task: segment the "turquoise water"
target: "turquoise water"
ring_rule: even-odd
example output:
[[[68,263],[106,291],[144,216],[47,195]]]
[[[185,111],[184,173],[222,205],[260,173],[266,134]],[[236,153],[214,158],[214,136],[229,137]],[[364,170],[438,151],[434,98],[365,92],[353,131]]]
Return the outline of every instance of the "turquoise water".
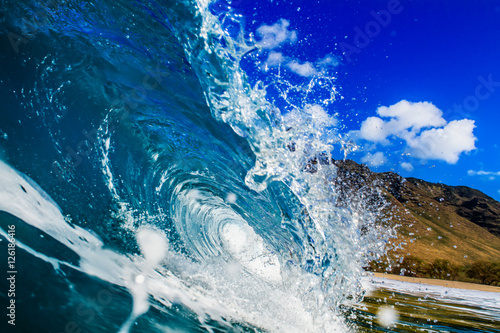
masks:
[[[288,86],[286,103],[266,93],[273,88],[250,79],[243,67],[259,60],[253,57],[263,46],[242,28],[241,18],[221,3],[211,4],[203,1],[35,2],[2,2],[2,48],[0,146],[0,225],[2,229],[2,262],[7,262],[8,230],[15,229],[16,293],[14,298],[4,291],[9,287],[3,279],[0,292],[5,302],[16,299],[16,326],[1,321],[10,332],[159,332],[170,331],[193,332],[212,331],[327,332],[363,330],[370,315],[359,309],[353,320],[349,309],[365,295],[361,269],[368,260],[382,255],[394,230],[374,223],[383,202],[376,194],[368,203],[362,194],[352,194],[347,203],[339,198],[331,152],[349,146],[340,137],[337,118],[324,110],[336,97],[332,77],[325,73],[299,85],[277,77],[271,84],[277,90]]]

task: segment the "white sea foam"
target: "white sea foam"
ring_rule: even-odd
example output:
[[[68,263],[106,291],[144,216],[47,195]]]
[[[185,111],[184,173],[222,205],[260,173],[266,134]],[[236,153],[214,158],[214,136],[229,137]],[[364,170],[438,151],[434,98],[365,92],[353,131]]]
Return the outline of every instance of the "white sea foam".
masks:
[[[223,226],[222,234],[222,238],[228,250],[238,262],[250,271],[270,282],[278,284],[282,283],[282,279],[280,271],[280,264],[277,256],[267,249],[262,238],[256,234],[252,228],[245,223],[228,223]]]
[[[122,254],[104,248],[104,243],[91,232],[80,227],[68,225],[57,206],[43,190],[27,177],[0,160],[0,209],[45,232],[80,256],[80,262],[77,266],[55,259],[31,249],[28,244],[19,243],[20,247],[42,260],[49,262],[57,269],[63,265],[128,289],[133,297],[132,315],[122,328],[122,332],[126,332],[137,316],[146,312],[149,307],[148,297],[152,296],[167,307],[175,303],[183,304],[197,314],[202,325],[208,317],[222,323],[233,322],[246,322],[272,332],[305,332],[346,331],[343,321],[332,313],[318,317],[308,311],[299,297],[280,285],[279,264],[273,254],[267,250],[263,242],[248,225],[227,224],[223,233],[234,256],[245,269],[234,269],[239,265],[214,258],[202,263],[196,263],[168,249],[168,244],[162,233],[157,230],[145,228],[137,231],[137,240],[143,256]],[[0,233],[6,238],[6,232]],[[247,270],[256,273],[250,275]]]
[[[372,288],[381,288],[401,292],[406,292],[413,295],[425,297],[430,297],[437,300],[466,305],[475,306],[491,310],[496,312],[500,312],[500,293],[496,292],[492,292],[472,290],[430,285],[421,283],[417,283],[374,277],[370,277],[366,279],[367,283],[371,284]]]

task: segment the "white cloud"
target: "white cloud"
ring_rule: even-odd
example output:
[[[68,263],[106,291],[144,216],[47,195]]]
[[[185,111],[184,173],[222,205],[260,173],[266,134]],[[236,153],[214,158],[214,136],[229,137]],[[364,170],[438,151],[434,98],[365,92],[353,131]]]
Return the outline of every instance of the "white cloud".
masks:
[[[351,134],[356,137],[379,144],[388,145],[394,137],[404,140],[410,153],[417,158],[443,160],[452,165],[458,161],[460,154],[474,150],[476,138],[473,133],[475,125],[473,120],[466,119],[448,122],[442,117],[443,112],[430,102],[422,102],[414,103],[403,100],[389,107],[382,106],[377,109],[377,114],[381,117],[368,117],[361,125],[361,129]]]
[[[361,128],[359,132],[359,136],[364,139],[369,141],[383,143],[388,143],[387,136],[389,135],[384,127],[385,123],[381,118],[375,117],[369,117],[362,123]]]
[[[311,118],[311,122],[316,126],[329,126],[333,127],[338,125],[338,121],[334,115],[329,115],[327,111],[321,106],[317,104],[309,105],[304,108],[304,110]]]
[[[442,128],[435,128],[424,131],[418,136],[406,139],[408,145],[415,156],[422,159],[430,159],[443,160],[450,164],[455,164],[458,160],[461,153],[471,151],[475,149],[475,143],[476,139],[472,132],[475,127],[473,120],[465,119],[462,120],[452,121]]]
[[[265,71],[269,70],[269,68],[279,66],[283,63],[286,59],[281,52],[277,52],[271,51],[269,54],[267,59],[263,64],[261,68]]]
[[[386,158],[382,152],[377,152],[374,154],[369,153],[361,159],[362,163],[368,164],[369,166],[376,167],[380,166],[388,162]]]
[[[447,123],[442,117],[442,111],[429,102],[422,102],[414,103],[403,100],[389,107],[382,106],[377,109],[377,114],[382,117],[390,118],[387,122],[379,117],[370,117],[363,122],[360,131],[361,137],[367,140],[377,142],[386,142],[387,137],[394,135],[397,136],[408,136],[408,134],[417,132],[423,128],[430,127],[442,126]]]
[[[500,176],[500,171],[496,172],[486,171],[480,171],[468,170],[468,175],[471,176],[477,176],[475,175],[482,176]]]
[[[296,31],[289,31],[288,28],[290,24],[288,20],[282,19],[274,24],[269,26],[267,25],[262,25],[256,30],[257,34],[261,39],[259,43],[260,46],[265,49],[273,49],[277,47],[286,42],[294,43],[297,39],[297,35]]]
[[[310,62],[306,62],[302,64],[301,64],[297,61],[293,60],[286,64],[286,65],[290,70],[299,75],[304,77],[308,77],[317,74],[317,72]]]
[[[308,62],[300,63],[299,61],[290,59],[286,57],[280,52],[271,51],[268,56],[265,62],[261,66],[262,71],[268,71],[270,68],[279,66],[284,64],[288,68],[293,72],[303,77],[307,77],[318,74],[317,70],[315,68],[312,63]]]
[[[414,103],[403,100],[389,107],[382,106],[377,109],[378,114],[383,117],[389,117],[393,118],[387,124],[388,128],[395,133],[407,129],[418,130],[425,127],[433,127],[445,125],[446,121],[442,117],[442,111],[432,104],[428,102],[420,102]]]
[[[271,68],[283,65],[285,66],[293,72],[304,77],[309,77],[318,74],[318,71],[324,71],[329,68],[338,66],[340,62],[336,56],[329,54],[313,63],[308,61],[304,62],[301,62],[297,59],[285,56],[280,52],[271,51],[266,60],[260,67],[262,71],[267,71]],[[280,19],[278,22],[272,25],[263,25],[256,29],[256,33],[260,40],[258,43],[264,50],[272,50],[286,43],[295,43],[297,40],[297,32],[294,30],[289,30],[290,22],[285,19]]]
[[[335,67],[339,65],[340,63],[339,59],[335,56],[330,55],[326,55],[325,57],[317,61],[316,64],[321,68]]]
[[[294,109],[290,112],[284,115],[283,119],[287,127],[296,128],[302,128],[307,132],[307,128],[303,124],[312,124],[315,128],[320,127],[334,127],[338,125],[338,120],[333,116],[328,114],[326,110],[320,105],[315,104],[313,105],[308,105],[303,109]]]
[[[405,170],[409,172],[413,171],[414,169],[413,165],[412,164],[407,162],[403,162],[402,164],[401,162],[401,167]]]

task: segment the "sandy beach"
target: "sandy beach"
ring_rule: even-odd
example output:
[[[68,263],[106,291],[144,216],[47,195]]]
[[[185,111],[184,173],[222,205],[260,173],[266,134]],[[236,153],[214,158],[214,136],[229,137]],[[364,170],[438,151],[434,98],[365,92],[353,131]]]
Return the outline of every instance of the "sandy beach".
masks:
[[[441,286],[452,288],[483,291],[492,292],[500,292],[500,287],[478,284],[462,282],[434,279],[423,278],[419,278],[403,276],[389,274],[379,273],[373,273],[373,277],[383,278],[407,282],[422,284],[430,285]]]

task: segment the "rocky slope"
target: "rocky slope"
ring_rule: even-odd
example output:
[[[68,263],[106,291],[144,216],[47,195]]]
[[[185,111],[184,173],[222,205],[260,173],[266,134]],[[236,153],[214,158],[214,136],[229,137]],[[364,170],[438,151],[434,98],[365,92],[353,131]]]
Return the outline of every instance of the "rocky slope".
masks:
[[[414,178],[404,178],[392,172],[374,173],[367,167],[348,160],[343,161],[334,161],[338,168],[338,176],[337,186],[340,192],[339,205],[355,201],[361,197],[367,197],[371,205],[380,206],[381,201],[376,198],[381,196],[388,204],[380,217],[380,221],[389,221],[399,226],[398,239],[393,240],[393,244],[400,248],[391,253],[396,256],[404,256],[411,255],[428,262],[438,259],[446,259],[457,264],[465,264],[479,260],[500,261],[500,203],[492,198],[477,190],[464,186],[452,186],[432,183]]]

